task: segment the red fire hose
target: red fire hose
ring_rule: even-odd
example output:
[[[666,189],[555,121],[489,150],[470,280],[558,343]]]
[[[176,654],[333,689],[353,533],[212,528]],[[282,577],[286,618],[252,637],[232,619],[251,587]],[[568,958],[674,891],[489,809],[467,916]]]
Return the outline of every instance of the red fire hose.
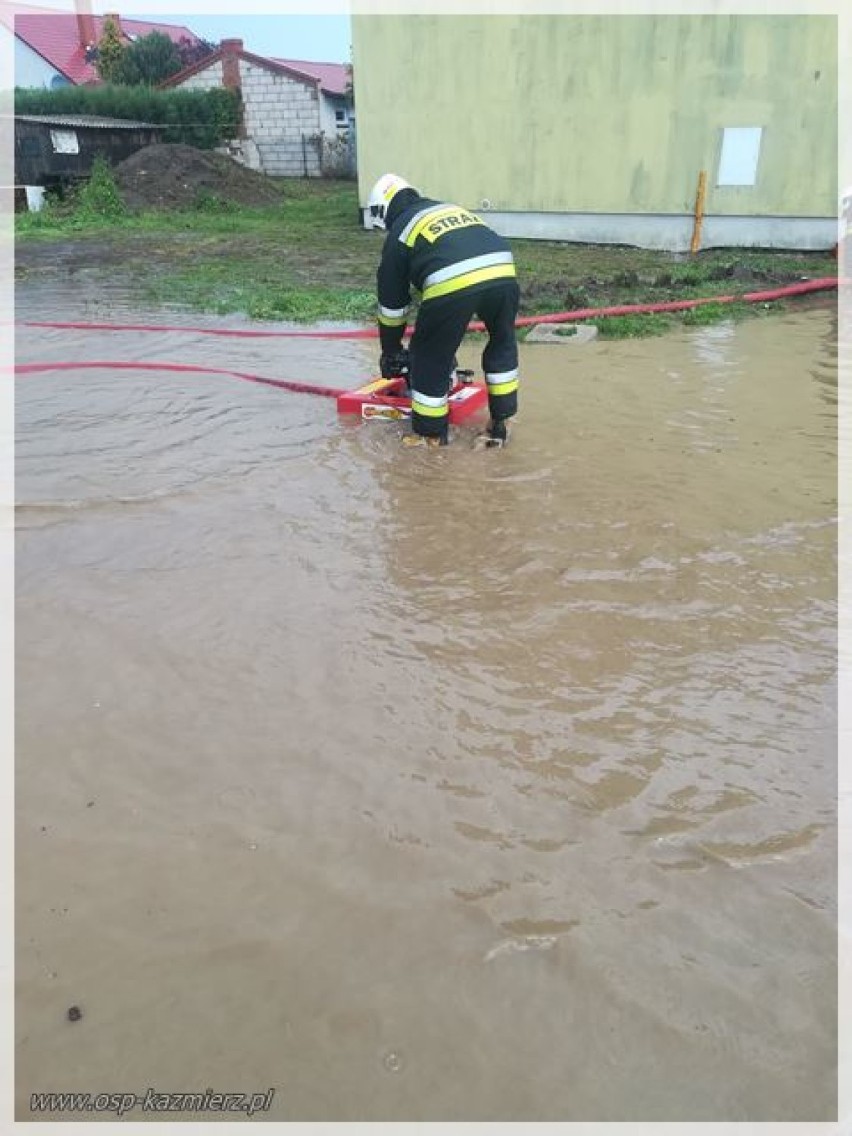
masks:
[[[838,288],[838,278],[827,277],[769,290],[746,293],[739,296],[730,295],[675,301],[582,309],[550,315],[524,317],[516,321],[516,326],[525,326],[543,323],[554,323],[581,320],[597,317],[615,316],[685,310],[708,304],[728,304],[736,302],[768,302],[788,297]],[[469,330],[484,330],[484,324],[471,324]]]
[[[686,310],[708,304],[727,304],[737,302],[767,302],[814,292],[836,289],[839,282],[836,277],[825,277],[764,291],[675,301],[580,309],[520,318],[515,322],[517,327],[546,323],[571,322],[599,317]],[[284,330],[234,329],[136,324],[102,324],[77,322],[33,321],[18,321],[21,326],[61,329],[146,332],[184,332],[231,337],[272,338],[370,339],[379,336],[376,327],[350,330]],[[468,331],[485,331],[483,323],[470,323]],[[405,331],[410,334],[414,329],[409,327]]]
[[[589,308],[521,318],[515,322],[518,327],[544,323],[552,324],[611,316],[685,310],[708,304],[726,304],[736,302],[766,302],[809,293],[838,288],[838,278],[827,277],[760,292],[646,304],[624,305],[601,308]],[[202,365],[155,362],[90,361],[86,362],[49,362],[16,364],[14,372],[22,375],[64,370],[107,369],[112,370],[153,370],[224,375],[289,391],[336,398],[342,393],[339,389],[306,383],[269,378],[239,371]],[[95,324],[91,322],[17,321],[21,326],[60,329],[143,332],[183,332],[234,337],[293,337],[339,339],[366,339],[378,337],[378,329],[310,331],[287,330],[277,331],[191,327],[168,327],[140,324]],[[470,323],[468,331],[483,331],[486,327],[481,323]]]
[[[14,369],[17,374],[31,374],[64,370],[106,369],[111,370],[157,370],[175,372],[202,373],[226,375],[254,383],[271,386],[298,393],[306,393],[335,398],[342,393],[339,389],[312,384],[274,379],[232,370],[191,364],[179,364],[160,362],[85,361],[81,362],[53,362],[17,364]]]

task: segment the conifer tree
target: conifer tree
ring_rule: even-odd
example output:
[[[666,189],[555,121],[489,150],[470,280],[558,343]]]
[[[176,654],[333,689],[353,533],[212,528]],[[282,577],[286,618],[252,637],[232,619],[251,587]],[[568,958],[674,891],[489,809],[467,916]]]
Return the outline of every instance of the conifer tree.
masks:
[[[98,44],[98,51],[97,70],[100,78],[106,82],[114,82],[121,66],[126,49],[122,43],[117,25],[113,19],[106,17],[103,26],[103,32]]]

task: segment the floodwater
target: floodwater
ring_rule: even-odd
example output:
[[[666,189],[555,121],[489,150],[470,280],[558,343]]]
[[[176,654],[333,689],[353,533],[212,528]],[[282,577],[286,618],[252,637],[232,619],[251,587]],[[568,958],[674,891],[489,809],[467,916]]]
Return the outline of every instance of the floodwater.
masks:
[[[831,1120],[836,1114],[836,314],[824,308],[640,341],[522,348],[522,412],[508,450],[474,453],[467,429],[444,452],[405,451],[396,424],[340,421],[332,401],[211,375],[83,369],[22,376],[17,384],[17,1112],[28,1119],[31,1092],[275,1092],[266,1119],[361,1121]],[[18,362],[150,361],[196,363],[340,387],[359,385],[373,372],[375,343],[216,338],[192,332],[128,333],[18,329]],[[18,319],[45,317],[43,297],[19,287]],[[222,320],[134,312],[134,322],[222,325]],[[470,341],[459,362],[475,364],[479,347]]]

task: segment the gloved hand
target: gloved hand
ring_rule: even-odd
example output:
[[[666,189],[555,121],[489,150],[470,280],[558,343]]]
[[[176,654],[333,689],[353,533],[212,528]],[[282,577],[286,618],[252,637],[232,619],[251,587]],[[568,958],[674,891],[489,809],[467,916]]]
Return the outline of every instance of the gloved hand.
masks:
[[[387,379],[401,377],[408,377],[410,369],[410,358],[408,349],[400,348],[398,352],[389,353],[383,352],[380,357],[380,366],[381,376]]]

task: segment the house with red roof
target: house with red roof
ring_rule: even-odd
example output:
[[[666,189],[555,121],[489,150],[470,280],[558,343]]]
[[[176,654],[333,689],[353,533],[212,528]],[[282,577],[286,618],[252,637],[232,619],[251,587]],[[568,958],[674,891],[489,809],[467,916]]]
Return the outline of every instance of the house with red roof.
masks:
[[[122,39],[126,44],[155,31],[164,35],[178,45],[198,46],[202,41],[190,29],[182,25],[128,19],[116,14],[98,16],[83,12],[73,13],[50,12],[30,5],[3,4],[2,23],[14,33],[14,53],[15,85],[21,87],[55,88],[68,85],[94,84],[100,82],[95,65],[94,49],[102,36],[105,19],[111,18],[115,21]]]
[[[245,50],[242,39],[224,39],[216,52],[164,81],[160,86],[190,89],[235,88],[240,91],[243,107],[241,136],[230,141],[227,150],[240,162],[273,176],[313,177],[327,175],[354,176],[354,114],[349,66],[337,63],[322,63],[264,57]]]

